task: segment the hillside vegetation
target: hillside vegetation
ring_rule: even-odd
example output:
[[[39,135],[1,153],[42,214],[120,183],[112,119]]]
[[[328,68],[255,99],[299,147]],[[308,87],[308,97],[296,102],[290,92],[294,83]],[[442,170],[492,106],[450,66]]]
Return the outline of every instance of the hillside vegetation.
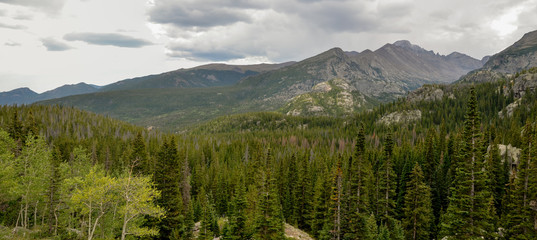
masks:
[[[532,221],[537,215],[531,202],[537,201],[537,162],[535,158],[537,119],[536,69],[529,69],[504,80],[478,84],[428,85],[414,95],[376,108],[372,111],[339,118],[310,116],[306,117],[264,112],[225,116],[195,126],[180,134],[162,133],[70,107],[37,105],[0,108],[0,233],[3,238],[33,239],[46,238],[77,239],[124,239],[136,236],[142,237],[192,239],[195,232],[198,239],[285,239],[285,223],[306,232],[315,239],[530,239],[537,238],[537,231]],[[421,111],[421,117],[387,124],[378,120],[393,112]],[[506,154],[506,148],[521,154]]]

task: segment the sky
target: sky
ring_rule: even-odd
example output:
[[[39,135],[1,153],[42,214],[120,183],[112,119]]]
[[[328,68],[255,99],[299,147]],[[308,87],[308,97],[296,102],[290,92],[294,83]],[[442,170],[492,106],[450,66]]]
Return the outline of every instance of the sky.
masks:
[[[324,0],[0,0],[0,92],[22,87],[28,87],[39,93],[67,84],[85,83],[103,85],[125,79],[153,74],[215,62],[236,64],[276,63],[290,61],[298,61],[338,46],[346,51],[376,50],[385,44],[405,39],[426,49],[445,55],[455,51],[464,53],[478,59],[501,51],[522,37],[524,33],[537,30],[537,0]]]

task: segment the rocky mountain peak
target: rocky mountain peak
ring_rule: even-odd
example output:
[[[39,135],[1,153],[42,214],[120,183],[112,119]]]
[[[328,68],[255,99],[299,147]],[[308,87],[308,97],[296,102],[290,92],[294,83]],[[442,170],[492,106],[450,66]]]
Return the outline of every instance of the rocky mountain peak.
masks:
[[[394,41],[393,45],[396,46],[407,49],[417,52],[426,52],[428,51],[419,46],[411,43],[410,41],[406,40],[399,40],[395,42]]]

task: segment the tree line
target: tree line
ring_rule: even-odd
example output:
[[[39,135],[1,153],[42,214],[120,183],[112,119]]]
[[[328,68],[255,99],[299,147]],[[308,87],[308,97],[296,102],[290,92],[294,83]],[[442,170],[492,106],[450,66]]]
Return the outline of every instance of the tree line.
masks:
[[[243,121],[242,126],[252,124],[259,128],[255,131],[234,131],[243,128],[231,122],[221,124],[235,133],[205,132],[202,127],[192,133],[170,134],[147,130],[104,117],[61,106],[37,106],[1,107],[0,112],[0,209],[0,224],[11,230],[0,231],[5,235],[28,230],[33,238],[57,237],[67,239],[153,238],[161,239],[285,239],[284,222],[307,232],[316,239],[475,239],[531,239],[536,237],[536,172],[537,140],[533,108],[536,104],[533,93],[527,93],[523,99],[529,109],[517,109],[512,117],[499,119],[497,112],[513,101],[513,97],[494,90],[507,82],[472,87],[450,100],[412,104],[400,102],[386,105],[372,112],[345,119],[290,118],[284,121],[277,115],[242,116],[248,118],[267,118],[270,128],[274,127],[274,118],[286,126],[263,130],[263,123]],[[373,121],[377,116],[395,109],[419,107],[424,113],[445,104],[446,111],[454,112],[453,119],[444,117],[442,112],[428,112],[420,122],[408,125],[380,126]],[[519,159],[510,159],[501,154],[499,144],[511,143],[522,151]]]

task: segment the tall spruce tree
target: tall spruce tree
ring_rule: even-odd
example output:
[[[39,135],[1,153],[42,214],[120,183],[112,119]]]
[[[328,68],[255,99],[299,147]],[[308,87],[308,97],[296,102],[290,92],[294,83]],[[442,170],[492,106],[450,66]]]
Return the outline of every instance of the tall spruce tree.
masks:
[[[311,231],[311,218],[313,210],[313,191],[311,171],[310,172],[307,155],[299,157],[297,186],[294,188],[295,192],[293,193],[296,197],[295,214],[296,212],[297,227],[305,231]]]
[[[159,224],[160,232],[160,239],[169,239],[178,238],[186,231],[191,231],[189,230],[183,230],[182,221],[184,217],[183,214],[183,210],[182,198],[179,186],[179,178],[180,166],[178,163],[177,145],[173,137],[168,141],[164,142],[158,154],[158,159],[157,166],[154,177],[157,189],[161,192],[160,198],[157,202],[166,212],[166,217],[161,220]]]
[[[251,237],[246,228],[246,202],[246,190],[244,185],[241,181],[238,186],[232,201],[229,217],[230,217],[229,231],[230,239],[238,240],[243,239],[247,239]]]
[[[379,192],[377,202],[377,217],[381,224],[391,227],[394,219],[395,202],[396,192],[396,175],[393,169],[393,161],[392,157],[394,144],[393,137],[391,133],[389,133],[386,138],[384,148],[384,158],[382,164],[379,169],[377,173],[379,179],[377,188]]]
[[[341,229],[343,221],[344,221],[343,216],[344,209],[343,208],[343,173],[341,165],[341,158],[338,158],[337,164],[332,177],[332,183],[330,201],[330,221],[327,222],[333,239],[341,240],[342,233]]]
[[[130,163],[127,164],[130,166],[134,166],[134,174],[147,174],[152,173],[151,165],[149,163],[148,159],[149,159],[144,140],[141,132],[138,132],[136,136],[133,140],[131,144],[132,148],[132,152],[129,158]]]
[[[370,196],[372,172],[372,167],[365,155],[365,135],[363,125],[361,125],[358,134],[354,150],[354,154],[351,161],[350,172],[349,196],[345,199],[349,201],[347,205],[349,207],[346,221],[349,225],[349,229],[345,236],[346,239],[362,239],[366,238],[367,232],[367,221],[371,213],[370,212],[369,200]]]
[[[507,235],[509,239],[533,239],[537,238],[537,231],[536,227],[537,221],[536,208],[537,196],[537,147],[535,130],[535,126],[528,122],[525,126],[523,132],[523,142],[522,153],[517,170],[513,175],[505,202],[507,203],[505,216]]]
[[[465,118],[463,137],[455,165],[454,179],[451,188],[451,193],[450,202],[444,217],[442,225],[441,236],[445,236],[451,239],[471,239],[484,237],[486,238],[491,237],[494,231],[493,221],[494,219],[494,212],[493,197],[487,182],[488,178],[487,173],[484,171],[482,141],[482,135],[480,132],[480,121],[479,112],[477,109],[477,97],[474,87],[470,91],[470,97],[467,106],[467,110]]]
[[[277,187],[276,179],[269,171],[264,180],[264,184],[260,190],[260,198],[258,210],[256,218],[256,230],[254,236],[255,239],[264,240],[281,240],[285,239],[284,234],[284,222],[281,203],[280,205]]]
[[[404,214],[402,225],[406,232],[406,239],[410,239],[414,240],[421,239],[430,239],[429,232],[431,224],[433,221],[431,198],[431,189],[425,182],[423,174],[420,165],[416,163],[410,175],[410,179],[407,185],[407,189],[405,197]]]

